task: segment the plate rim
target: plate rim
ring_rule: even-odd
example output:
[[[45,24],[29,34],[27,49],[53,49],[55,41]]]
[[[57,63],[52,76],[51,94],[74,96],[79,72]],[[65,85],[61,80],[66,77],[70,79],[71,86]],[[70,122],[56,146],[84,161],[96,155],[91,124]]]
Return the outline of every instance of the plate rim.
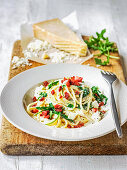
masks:
[[[50,136],[52,137],[43,136],[42,138],[42,136],[29,131],[19,126],[12,121],[4,112],[2,108],[2,94],[4,91],[4,89],[6,89],[9,83],[9,82],[14,81],[12,80],[18,77],[21,77],[19,76],[26,73],[24,72],[30,72],[32,70],[40,69],[42,66],[42,68],[46,67],[50,67],[50,65],[73,65],[82,66],[83,68],[88,67],[86,68],[91,68],[97,70],[101,70],[101,69],[93,67],[87,65],[73,64],[61,63],[63,64],[54,64],[44,65],[32,68],[24,71],[18,74],[9,80],[6,84],[2,90],[0,97],[0,106],[3,112],[4,113],[2,113],[7,120],[17,128],[29,134],[37,137],[51,140],[64,141],[78,141],[89,140],[93,139],[98,138],[105,135],[110,133],[114,131],[115,129],[115,128],[107,132],[100,135],[96,135],[96,136],[90,138],[90,136],[87,140],[87,138],[83,138],[77,139],[76,138],[72,139],[67,139],[54,137]],[[126,119],[123,123],[122,121],[121,127],[127,120],[127,117]],[[122,80],[121,82],[123,83]]]

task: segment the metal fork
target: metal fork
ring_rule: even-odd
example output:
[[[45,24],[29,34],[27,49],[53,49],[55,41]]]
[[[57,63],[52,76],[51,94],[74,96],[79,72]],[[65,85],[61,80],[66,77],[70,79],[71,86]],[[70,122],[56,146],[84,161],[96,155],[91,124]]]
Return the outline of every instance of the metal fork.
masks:
[[[116,105],[113,91],[113,86],[112,88],[113,81],[114,83],[117,79],[116,75],[110,72],[105,71],[101,71],[101,73],[104,78],[108,83],[110,87],[111,97],[111,103],[112,109],[112,113],[115,123],[116,131],[119,138],[122,138],[122,130],[120,124],[119,118]]]

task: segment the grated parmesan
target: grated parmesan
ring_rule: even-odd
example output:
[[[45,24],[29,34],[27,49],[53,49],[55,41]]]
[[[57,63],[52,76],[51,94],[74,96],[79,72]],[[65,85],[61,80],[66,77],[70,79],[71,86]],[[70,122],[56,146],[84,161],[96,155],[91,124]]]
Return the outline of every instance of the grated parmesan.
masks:
[[[50,63],[82,63],[83,58],[82,58],[77,55],[73,55],[64,51],[62,51],[54,47],[49,43],[47,41],[43,41],[35,38],[33,38],[33,40],[29,42],[26,48],[23,52],[24,53],[24,57],[20,58],[18,56],[14,56],[12,61],[13,67],[11,68],[15,69],[19,67],[20,66],[24,67],[26,65],[33,65],[29,61],[30,58],[32,61],[32,57],[35,61],[36,58],[43,60],[41,61],[45,63],[45,64]]]
[[[30,58],[34,57],[35,58],[37,57],[41,59],[49,61],[48,60],[50,59],[51,62],[56,63],[63,63],[69,61],[71,63],[73,59],[73,62],[76,62],[78,57],[79,62],[80,61],[80,57],[75,55],[73,55],[64,51],[62,51],[54,47],[49,43],[46,41],[39,40],[35,38],[27,45],[27,46],[25,50],[23,52],[25,57],[30,59]],[[49,56],[47,57],[44,56]]]
[[[90,117],[96,122],[97,122],[101,120],[101,118],[98,111],[97,111]]]
[[[92,106],[95,108],[98,108],[99,106],[98,102],[96,100],[92,102]]]
[[[12,69],[15,69],[19,67],[20,66],[25,67],[23,66],[27,65],[29,66],[33,64],[29,63],[28,59],[26,58],[22,58],[24,57],[20,58],[17,56],[13,56],[12,63],[13,67],[12,65]]]

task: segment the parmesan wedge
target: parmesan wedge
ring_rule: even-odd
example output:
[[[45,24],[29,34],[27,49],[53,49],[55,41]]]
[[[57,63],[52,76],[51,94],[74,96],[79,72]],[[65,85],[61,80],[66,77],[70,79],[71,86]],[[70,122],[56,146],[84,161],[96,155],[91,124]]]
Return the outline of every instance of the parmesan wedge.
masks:
[[[74,54],[81,56],[86,56],[87,50],[87,46],[85,42],[81,41],[77,35],[65,25],[62,21],[57,18],[55,19],[49,20],[42,22],[34,24],[33,23],[33,27],[34,37],[41,40],[45,40],[49,42],[50,44],[56,48],[60,48],[59,49],[70,53],[76,55]]]

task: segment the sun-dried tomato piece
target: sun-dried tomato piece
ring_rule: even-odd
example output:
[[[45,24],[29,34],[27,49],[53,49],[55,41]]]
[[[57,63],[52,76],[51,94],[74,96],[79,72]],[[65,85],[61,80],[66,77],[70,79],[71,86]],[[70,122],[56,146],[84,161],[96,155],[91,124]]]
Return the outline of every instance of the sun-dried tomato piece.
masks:
[[[97,108],[93,108],[92,111],[93,112],[97,112],[98,109]]]
[[[71,128],[71,125],[68,124],[67,127],[70,128]]]
[[[33,102],[37,101],[37,99],[34,95],[33,100]]]
[[[37,103],[36,103],[31,106],[33,107],[37,106]]]
[[[43,117],[49,119],[50,117],[50,115],[45,116]]]
[[[65,98],[68,100],[70,96],[68,92],[65,92]]]
[[[99,108],[100,107],[104,105],[104,102],[100,102],[99,104]]]
[[[59,87],[59,93],[62,89],[62,86]]]
[[[49,84],[48,81],[44,81],[43,83],[43,87],[44,85],[45,87]]]
[[[42,111],[42,115],[44,116],[48,116],[46,115],[49,114],[49,110],[45,110],[47,111]]]
[[[80,92],[77,90],[75,92],[76,95],[79,95]]]
[[[44,101],[45,97],[43,97],[39,100],[41,101]]]
[[[70,87],[70,84],[69,79],[66,83],[66,86],[69,87]]]
[[[30,111],[33,113],[37,113],[38,111],[38,109],[34,109]]]
[[[55,94],[55,90],[52,90],[51,93],[53,96]]]

